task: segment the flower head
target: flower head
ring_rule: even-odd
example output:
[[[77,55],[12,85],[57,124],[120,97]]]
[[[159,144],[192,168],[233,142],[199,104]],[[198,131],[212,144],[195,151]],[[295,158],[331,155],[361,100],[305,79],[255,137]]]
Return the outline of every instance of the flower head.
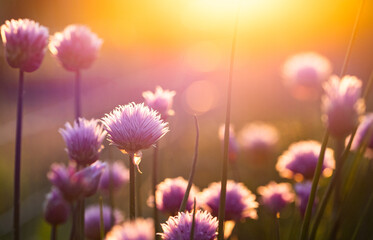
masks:
[[[321,147],[320,143],[316,141],[308,140],[310,141],[302,141],[291,144],[287,150],[279,157],[276,166],[276,168],[280,175],[285,178],[293,178],[297,181],[301,181],[304,179],[312,179],[315,171],[319,156]],[[335,166],[334,154],[332,149],[327,148],[325,152],[323,164],[322,168],[324,176],[330,176],[331,173]]]
[[[176,215],[181,205],[188,183],[183,177],[173,178],[174,179],[168,178],[162,182],[157,185],[156,195],[156,199],[157,207],[160,211],[167,213],[172,216]],[[193,197],[197,194],[198,190],[193,184],[187,201],[186,210],[190,211],[193,206]],[[148,202],[152,205],[152,197],[150,197]]]
[[[6,59],[9,65],[14,68],[18,68],[22,71],[29,72],[33,72],[39,68],[45,55],[49,34],[47,28],[34,21],[27,19],[22,19],[16,20],[12,19],[11,21],[7,20],[1,27],[1,35],[3,43],[5,47],[5,53]]]
[[[51,170],[48,174],[48,178],[55,187],[59,189],[63,196],[67,201],[72,202],[82,198],[92,196],[97,190],[97,189],[101,174],[106,164],[99,161],[96,161],[95,163],[77,172],[75,164],[71,164],[67,167],[62,164],[56,164],[56,163],[51,166]]]
[[[307,206],[312,186],[312,182],[310,181],[305,181],[307,182],[297,183],[294,188],[297,196],[296,200],[296,204],[298,207],[302,216],[304,216]],[[314,210],[317,204],[318,199],[316,198],[313,206],[313,210]]]
[[[168,116],[170,116],[174,115],[174,111],[172,110],[173,98],[175,96],[176,92],[174,91],[164,90],[159,86],[157,86],[155,92],[156,93],[154,93],[150,91],[143,92],[142,96],[144,97],[146,105],[160,113],[163,120],[166,120]]]
[[[150,109],[142,103],[142,104],[131,103],[126,105],[116,107],[111,113],[106,115],[102,120],[105,128],[108,133],[108,139],[110,143],[116,146],[123,151],[134,154],[143,149],[147,149],[153,145],[169,131],[167,124],[161,118],[157,111]]]
[[[70,207],[68,203],[64,199],[60,192],[56,188],[52,188],[51,192],[46,195],[46,198],[44,204],[44,217],[46,221],[50,224],[55,226],[61,224],[65,223],[67,221],[70,214]]]
[[[322,82],[328,79],[331,74],[332,70],[329,60],[322,56],[316,53],[312,52],[307,52],[292,56],[286,61],[283,67],[283,76],[285,83],[292,91],[294,97],[300,100],[311,100],[316,99],[320,95],[322,87]]]
[[[351,133],[358,124],[360,115],[365,111],[365,107],[363,99],[361,99],[361,94],[362,82],[354,76],[345,76],[341,79],[336,76],[332,76],[324,85],[325,94],[322,99],[323,120],[331,135],[337,138],[344,138]]]
[[[63,32],[58,32],[54,34],[50,41],[49,48],[51,52],[59,61],[64,68],[69,71],[77,71],[83,69],[89,68],[97,57],[103,41],[94,33],[86,26],[82,25],[70,25],[65,28]]]
[[[229,131],[229,137],[228,154],[229,152],[228,158],[230,162],[236,162],[238,157],[239,149],[239,147],[234,133],[234,129],[233,126],[230,126]],[[224,145],[225,125],[223,123],[219,128],[219,138],[223,146],[225,146]]]
[[[369,158],[373,158],[373,113],[368,113],[370,114],[365,115],[362,121],[358,127],[356,134],[354,138],[351,146],[351,150],[357,151],[363,144],[364,141],[367,141],[367,146],[365,154],[365,156]],[[366,140],[364,139],[367,138]]]
[[[236,221],[244,218],[248,218],[257,219],[257,210],[258,204],[255,200],[255,195],[250,192],[242,183],[237,183],[231,180],[227,180],[226,195],[225,220],[234,220]],[[220,196],[221,182],[215,182],[210,184],[208,188],[204,189],[201,194],[201,203],[202,207],[212,213],[213,216],[218,216],[219,205],[220,201]]]
[[[103,148],[102,142],[106,134],[102,126],[98,124],[98,120],[87,120],[83,118],[79,118],[72,126],[69,122],[65,124],[65,129],[61,129],[59,130],[67,146],[66,150],[70,158],[75,161],[82,166],[91,164],[97,160],[98,160],[100,152]]]
[[[164,233],[160,234],[163,240],[186,240],[190,239],[190,236],[193,218],[193,212],[180,213],[180,211],[177,216],[173,217],[169,217],[165,224],[161,224]],[[214,240],[217,235],[218,220],[209,213],[205,211],[198,210],[195,214],[195,218],[194,239],[203,240]]]
[[[153,220],[151,219],[147,219],[137,218],[136,220],[132,221],[127,221],[120,225],[117,225],[113,227],[111,231],[107,234],[105,239],[108,240],[154,240],[154,227]]]
[[[85,220],[84,229],[85,235],[88,239],[93,240],[97,240],[101,239],[100,232],[100,206],[98,205],[94,205],[87,207],[85,211],[84,222]],[[103,212],[104,232],[106,233],[116,224],[117,224],[123,220],[123,216],[121,212],[119,210],[115,209],[113,213],[113,220],[112,217],[111,208],[108,206],[104,205],[102,208]]]
[[[258,187],[257,192],[262,196],[261,199],[261,203],[271,211],[275,214],[279,212],[290,203],[294,201],[294,197],[295,197],[290,184],[288,183],[276,183],[272,181],[267,185]]]
[[[129,181],[129,174],[128,170],[121,161],[117,161],[115,162],[107,165],[101,176],[99,187],[99,189],[106,193],[109,193],[112,187],[113,192],[118,190],[125,184]]]

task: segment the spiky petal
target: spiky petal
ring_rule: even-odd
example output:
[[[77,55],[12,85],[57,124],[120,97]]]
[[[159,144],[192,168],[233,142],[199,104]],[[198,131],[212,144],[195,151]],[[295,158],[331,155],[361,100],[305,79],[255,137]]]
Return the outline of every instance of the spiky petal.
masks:
[[[163,120],[165,120],[170,116],[174,115],[174,111],[172,110],[173,98],[177,92],[168,90],[164,90],[159,86],[157,86],[155,92],[147,91],[143,92],[142,96],[144,97],[146,105],[160,113]]]

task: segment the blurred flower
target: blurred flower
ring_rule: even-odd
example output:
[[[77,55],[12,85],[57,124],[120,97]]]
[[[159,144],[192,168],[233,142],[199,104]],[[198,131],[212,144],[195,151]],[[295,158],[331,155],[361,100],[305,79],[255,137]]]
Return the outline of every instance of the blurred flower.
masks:
[[[226,199],[225,220],[234,220],[236,221],[244,218],[248,218],[257,219],[257,210],[258,204],[255,200],[255,195],[250,192],[242,183],[237,183],[231,180],[227,181],[226,195]],[[209,185],[208,188],[204,189],[201,194],[201,203],[202,207],[210,212],[214,216],[218,216],[219,205],[220,201],[220,196],[221,182],[214,182]]]
[[[49,192],[46,196],[46,198],[44,204],[44,217],[46,221],[50,224],[54,226],[65,223],[67,221],[70,214],[70,207],[68,203],[69,202],[66,202],[61,194],[58,189],[54,188],[52,188],[51,192]]]
[[[5,50],[6,59],[9,65],[14,68],[18,68],[22,71],[29,72],[33,72],[39,68],[45,55],[49,34],[47,28],[34,21],[27,19],[22,19],[16,20],[12,19],[1,26],[1,35]]]
[[[89,166],[79,171],[76,171],[76,167],[72,163],[67,167],[62,164],[53,163],[51,167],[51,170],[48,174],[48,178],[54,186],[58,188],[62,194],[65,199],[70,202],[86,197],[92,196],[97,190],[97,189],[101,174],[106,165],[107,164],[97,161]]]
[[[144,97],[146,105],[160,113],[163,120],[165,120],[170,116],[174,115],[174,111],[172,110],[173,98],[175,96],[176,92],[174,91],[164,90],[159,86],[157,86],[155,92],[155,93],[148,91],[143,92],[142,96]]]
[[[314,52],[305,52],[293,56],[287,59],[283,67],[283,77],[286,85],[292,90],[294,97],[300,100],[313,100],[318,98],[321,92],[322,88],[322,83],[327,80],[330,76],[332,72],[332,68],[329,60],[322,56]]]
[[[276,168],[280,175],[282,177],[291,179],[292,178],[299,182],[305,179],[312,179],[317,165],[318,159],[320,153],[321,145],[318,141],[309,140],[307,141],[301,141],[291,144],[288,149],[279,157],[276,166]],[[332,171],[335,166],[335,162],[333,150],[328,147],[325,152],[323,164],[323,175],[326,177],[330,176]]]
[[[310,181],[305,181],[307,182],[297,183],[294,188],[297,196],[296,200],[296,204],[299,208],[300,212],[303,218],[307,207],[308,201],[310,194],[312,186],[312,182]],[[314,210],[316,206],[318,201],[317,196],[314,202],[313,209]]]
[[[172,216],[176,215],[181,205],[188,183],[186,180],[181,177],[173,178],[173,179],[169,178],[165,179],[165,180],[157,185],[156,195],[157,201],[157,209],[163,212],[167,213]],[[188,211],[192,210],[194,196],[198,195],[197,194],[198,190],[193,184],[188,198],[186,209]],[[149,206],[153,206],[153,196],[150,196],[148,202]]]
[[[117,225],[113,227],[111,231],[107,234],[105,240],[154,240],[154,227],[153,220],[151,219],[147,219],[137,218],[136,220],[132,221],[127,221],[120,225]]]
[[[180,213],[180,211],[177,216],[173,217],[169,217],[166,223],[162,224],[163,233],[160,234],[163,240],[183,240],[190,239],[190,236],[193,218],[193,212]],[[218,220],[206,211],[197,210],[195,214],[195,218],[194,239],[203,240],[212,240],[216,239],[217,234]]]
[[[136,159],[136,156],[141,157],[141,152],[140,150],[149,148],[165,135],[169,130],[166,122],[163,121],[157,111],[150,109],[142,103],[140,104],[131,103],[126,105],[115,108],[111,113],[106,115],[102,120],[105,128],[108,133],[108,139],[111,144],[117,146],[122,152],[135,154],[135,165],[139,164],[140,159]]]
[[[98,160],[100,152],[104,148],[102,144],[106,133],[103,129],[102,125],[98,125],[98,120],[87,120],[83,118],[79,118],[78,120],[74,122],[73,126],[69,123],[65,123],[65,129],[61,129],[59,130],[67,146],[66,150],[70,158],[78,163],[78,164],[83,166],[91,164],[97,160]]]
[[[361,98],[362,82],[357,78],[353,76],[345,76],[341,79],[336,76],[332,76],[324,85],[325,94],[322,99],[323,120],[327,128],[331,135],[337,138],[344,138],[352,132],[354,128],[358,125],[360,116],[365,110],[364,100]]]
[[[59,61],[64,68],[69,71],[77,71],[83,69],[89,68],[97,57],[103,41],[94,33],[86,26],[82,25],[70,25],[65,28],[63,32],[58,32],[54,34],[50,41],[49,48],[51,52]]]
[[[292,190],[291,185],[288,183],[276,183],[272,181],[267,185],[258,187],[257,191],[261,196],[262,194],[261,200],[261,204],[262,204],[275,214],[281,211],[285,206],[294,201],[294,194]]]
[[[362,121],[358,127],[356,134],[354,138],[351,146],[351,150],[356,151],[361,147],[364,141],[367,141],[367,148],[365,154],[365,156],[369,158],[373,158],[373,113],[370,113],[365,115]],[[363,139],[368,138],[370,139],[365,140]],[[346,139],[347,143],[348,139]]]
[[[86,207],[84,220],[85,222],[84,226],[85,230],[85,235],[88,239],[93,240],[99,240],[101,239],[100,232],[100,206],[98,205],[94,205],[87,208]],[[114,218],[112,220],[111,209],[109,206],[103,205],[102,210],[103,210],[103,214],[104,232],[106,233],[116,224],[117,224],[123,220],[123,216],[121,212],[119,210],[115,209],[113,214]],[[114,220],[114,222],[111,221]]]
[[[232,163],[237,161],[238,154],[239,152],[239,148],[235,135],[233,126],[230,126],[229,129],[229,145],[228,154],[229,152],[228,158],[231,163],[232,161]],[[225,128],[225,124],[222,124],[219,128],[219,138],[222,144],[222,145],[224,149],[224,142]]]
[[[129,172],[128,170],[121,161],[117,161],[115,162],[107,165],[101,176],[100,184],[99,185],[99,189],[103,191],[105,193],[109,193],[112,187],[113,192],[118,190],[125,184],[129,181]]]
[[[271,125],[261,122],[254,122],[247,125],[240,131],[239,136],[239,142],[243,149],[253,156],[254,159],[266,159],[274,150],[279,138],[279,134],[277,129]]]

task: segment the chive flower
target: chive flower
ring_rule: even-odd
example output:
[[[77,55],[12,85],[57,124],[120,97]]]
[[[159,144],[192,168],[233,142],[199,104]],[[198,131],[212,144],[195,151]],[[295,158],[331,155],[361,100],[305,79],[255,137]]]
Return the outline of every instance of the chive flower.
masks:
[[[114,192],[119,190],[124,185],[129,182],[129,171],[121,161],[117,161],[112,163],[107,164],[101,176],[101,177],[99,185],[99,189],[103,192],[107,194],[112,190],[114,191]]]
[[[69,203],[65,200],[59,190],[55,188],[52,188],[51,192],[48,193],[45,200],[43,210],[44,208],[44,218],[47,222],[53,226],[57,226],[58,225],[63,224],[68,220],[70,213],[70,207]]]
[[[162,119],[165,120],[170,116],[174,116],[174,112],[172,109],[173,102],[173,98],[177,92],[168,90],[164,90],[159,86],[157,86],[155,92],[147,91],[143,92],[142,95],[143,96],[145,100],[145,104],[151,108],[157,111],[161,114]]]
[[[273,213],[275,214],[279,213],[282,209],[292,202],[294,201],[295,196],[290,183],[276,183],[272,181],[267,185],[258,187],[257,191],[261,196],[261,204],[262,204]]]
[[[361,147],[365,138],[369,138],[365,141],[367,141],[367,147],[365,152],[365,156],[369,158],[373,158],[373,113],[370,113],[365,115],[362,121],[359,125],[351,146],[351,150],[356,151]]]
[[[138,218],[132,221],[127,221],[119,225],[114,226],[111,230],[106,236],[105,240],[154,240],[154,228],[153,219],[148,219]]]
[[[295,199],[296,204],[300,211],[302,217],[304,217],[308,202],[312,186],[312,182],[311,181],[307,181],[305,182],[297,183],[294,187],[294,188],[296,195],[296,201]],[[313,205],[313,209],[314,211],[316,206],[318,202],[318,201],[317,196]]]

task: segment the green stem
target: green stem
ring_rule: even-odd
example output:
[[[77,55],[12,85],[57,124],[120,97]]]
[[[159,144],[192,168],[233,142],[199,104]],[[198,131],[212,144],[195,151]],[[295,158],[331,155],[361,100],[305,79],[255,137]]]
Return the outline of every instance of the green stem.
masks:
[[[237,6],[237,10],[233,34],[230,62],[229,75],[227,93],[226,118],[225,122],[224,145],[224,152],[222,164],[221,185],[220,199],[218,215],[218,221],[219,219],[218,228],[218,240],[224,240],[224,231],[225,209],[226,195],[227,173],[228,170],[229,140],[230,114],[231,110],[231,101],[232,91],[233,75],[234,61],[235,53],[237,38],[237,34],[239,17],[240,9],[240,2]]]
[[[365,218],[369,211],[368,211],[371,204],[372,204],[373,200],[373,193],[371,193],[368,201],[367,204],[366,204],[362,214],[356,226],[352,237],[351,240],[355,240],[357,237],[357,235],[362,224]]]
[[[195,225],[195,221],[196,207],[196,197],[194,197],[193,213],[192,223],[191,228],[190,236],[190,240],[194,240]]]
[[[279,218],[279,213],[277,213],[274,215],[275,225],[275,238],[276,240],[280,240],[280,225],[279,220],[280,216]]]
[[[154,203],[153,210],[153,218],[154,222],[155,238],[153,239],[157,239],[158,237],[157,232],[159,232],[159,221],[157,205],[156,192],[157,181],[158,171],[158,153],[159,143],[157,142],[154,148],[153,153],[153,168],[152,189],[154,198],[153,205]]]
[[[135,170],[134,157],[134,153],[129,153],[129,162],[130,170],[129,168],[130,174],[130,199],[129,203],[130,209],[130,220],[134,220],[136,217],[136,213],[135,190]]]
[[[195,170],[197,162],[198,154],[199,136],[199,130],[198,121],[196,116],[194,116],[196,131],[195,150],[194,154],[194,158],[191,172],[189,178],[187,188],[184,195],[179,211],[180,212],[184,212],[186,208],[187,203],[189,196],[190,191],[193,183],[193,179],[195,174]]]

